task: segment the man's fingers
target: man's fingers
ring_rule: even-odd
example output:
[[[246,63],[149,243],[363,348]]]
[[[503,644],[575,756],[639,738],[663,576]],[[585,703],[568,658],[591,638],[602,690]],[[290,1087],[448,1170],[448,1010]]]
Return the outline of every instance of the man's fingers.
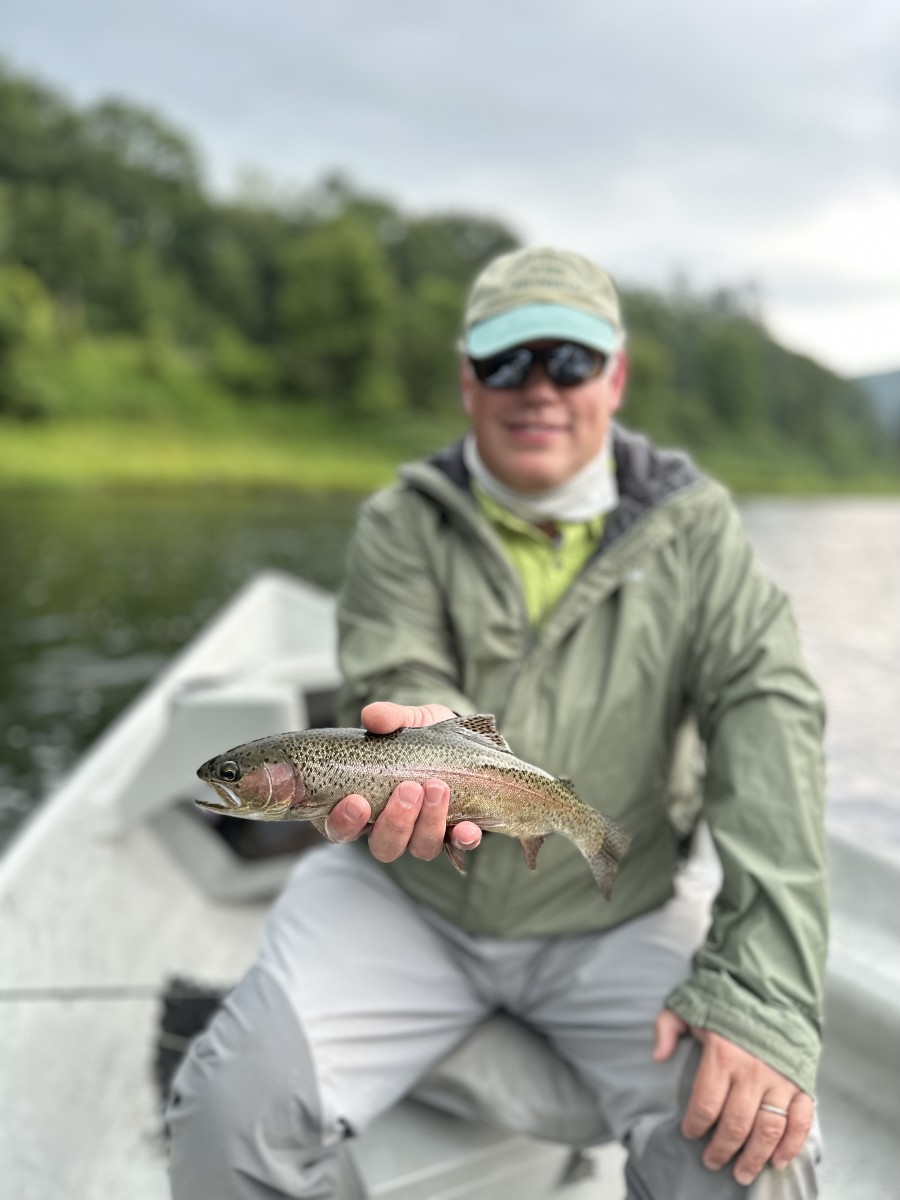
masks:
[[[410,782],[399,785],[384,811],[375,822],[369,840],[372,853],[382,861],[392,861],[406,850],[418,858],[428,861],[437,858],[441,853],[447,833],[447,816],[450,798],[450,788],[443,780],[433,779],[426,782],[423,789],[417,784]],[[479,844],[482,834],[480,828],[472,822],[463,822],[450,829],[451,840],[463,850],[470,850]]]
[[[813,1098],[804,1092],[798,1092],[788,1107],[789,1113],[786,1130],[772,1155],[773,1165],[778,1169],[783,1169],[800,1153],[814,1124],[815,1106]]]
[[[751,1131],[741,1152],[735,1162],[733,1174],[737,1182],[745,1186],[751,1183],[770,1159],[781,1141],[788,1121],[787,1117],[758,1107]]]
[[[469,851],[475,849],[482,841],[482,829],[476,824],[469,821],[462,821],[453,826],[450,831],[450,836],[453,844],[463,851]]]
[[[695,1140],[705,1135],[717,1121],[723,1109],[729,1092],[730,1080],[728,1073],[718,1068],[710,1043],[704,1043],[701,1058],[681,1128],[684,1136],[691,1140]]]
[[[384,809],[375,821],[369,837],[369,847],[374,857],[384,862],[394,861],[407,849],[423,802],[424,792],[422,786],[412,781],[404,781],[398,785],[387,802]]]
[[[784,1169],[802,1148],[813,1123],[814,1106],[811,1097],[798,1091],[793,1098],[769,1093],[757,1110],[751,1134],[735,1163],[734,1172],[735,1180],[745,1186],[750,1185],[770,1159],[776,1168]],[[772,1109],[781,1109],[788,1115],[784,1115]]]
[[[712,1170],[718,1170],[733,1158],[740,1148],[749,1142],[758,1112],[758,1093],[750,1089],[733,1086],[728,1093],[718,1118],[712,1137],[704,1150],[702,1158],[705,1166]],[[770,1129],[764,1131],[768,1139],[767,1150],[763,1162],[768,1158],[779,1137],[772,1138]],[[753,1143],[751,1151],[755,1158],[762,1152],[764,1142],[760,1139]]]
[[[428,704],[416,706],[404,705],[384,701],[370,703],[362,709],[361,718],[364,726],[371,732],[381,734],[391,733],[400,728],[411,728],[431,725],[454,716],[453,711],[443,704]]]
[[[443,781],[435,779],[426,782],[424,786],[424,796],[419,814],[409,841],[408,849],[413,856],[425,860],[432,860],[439,856],[443,848],[450,795],[449,786]]]
[[[355,840],[365,831],[371,816],[371,810],[368,801],[360,795],[353,794],[345,797],[334,806],[326,819],[325,826],[327,837],[334,842],[347,842]]]

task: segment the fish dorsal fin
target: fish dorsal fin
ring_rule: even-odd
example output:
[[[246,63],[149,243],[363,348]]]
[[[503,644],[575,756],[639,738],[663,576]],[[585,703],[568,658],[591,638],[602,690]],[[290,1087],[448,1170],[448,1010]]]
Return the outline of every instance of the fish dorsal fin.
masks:
[[[491,714],[475,714],[469,716],[453,717],[426,728],[435,729],[445,726],[448,730],[454,729],[475,740],[481,741],[509,754],[513,753],[510,747],[497,729],[495,717]]]
[[[477,735],[489,742],[497,748],[512,754],[511,749],[497,728],[495,717],[491,714],[476,714],[458,718],[458,725],[468,733]]]

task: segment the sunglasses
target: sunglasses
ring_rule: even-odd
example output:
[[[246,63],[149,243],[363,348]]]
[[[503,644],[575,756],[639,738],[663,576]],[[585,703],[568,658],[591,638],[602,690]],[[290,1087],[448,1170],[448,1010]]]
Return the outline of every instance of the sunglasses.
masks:
[[[469,360],[479,382],[491,389],[514,389],[523,386],[533,366],[539,363],[553,383],[564,388],[575,387],[603,374],[610,360],[608,355],[576,343],[564,342],[545,349],[536,349],[525,346],[514,347],[489,358]]]

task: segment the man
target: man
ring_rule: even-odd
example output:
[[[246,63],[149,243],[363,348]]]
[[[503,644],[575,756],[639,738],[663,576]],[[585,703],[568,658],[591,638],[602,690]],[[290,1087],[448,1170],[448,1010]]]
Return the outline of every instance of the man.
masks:
[[[446,830],[449,788],[438,781],[402,783],[374,825],[365,796],[345,797],[328,817],[329,838],[351,843],[368,831],[368,847],[327,848],[303,860],[267,925],[260,956],[182,1071],[171,1110],[175,1197],[331,1196],[329,1156],[341,1139],[389,1107],[485,1016],[502,1007],[545,1035],[594,1093],[612,1131],[628,1149],[628,1195],[635,1200],[699,1200],[733,1196],[804,1197],[816,1195],[812,1096],[819,1048],[826,928],[821,702],[801,658],[789,605],[757,565],[727,494],[685,460],[612,425],[628,374],[618,297],[606,273],[577,254],[536,247],[496,258],[473,284],[464,321],[460,386],[471,429],[464,442],[402,471],[399,483],[363,506],[339,605],[344,720],[381,733],[479,711],[492,712],[515,753],[573,781],[579,794],[627,829],[632,839],[610,901],[603,901],[577,850],[565,838],[549,838],[532,873],[512,838],[486,835],[468,821]],[[722,886],[709,915],[705,899],[684,885],[670,800],[673,761],[688,718],[696,721],[706,752],[703,808],[722,866]],[[440,853],[446,836],[469,855],[465,877]]]

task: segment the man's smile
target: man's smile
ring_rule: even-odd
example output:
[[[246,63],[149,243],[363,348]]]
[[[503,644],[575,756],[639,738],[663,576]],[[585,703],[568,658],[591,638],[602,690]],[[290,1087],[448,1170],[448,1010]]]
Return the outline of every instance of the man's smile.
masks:
[[[506,429],[511,438],[518,442],[539,443],[550,442],[570,432],[570,426],[562,424],[553,424],[531,421],[506,422]]]

